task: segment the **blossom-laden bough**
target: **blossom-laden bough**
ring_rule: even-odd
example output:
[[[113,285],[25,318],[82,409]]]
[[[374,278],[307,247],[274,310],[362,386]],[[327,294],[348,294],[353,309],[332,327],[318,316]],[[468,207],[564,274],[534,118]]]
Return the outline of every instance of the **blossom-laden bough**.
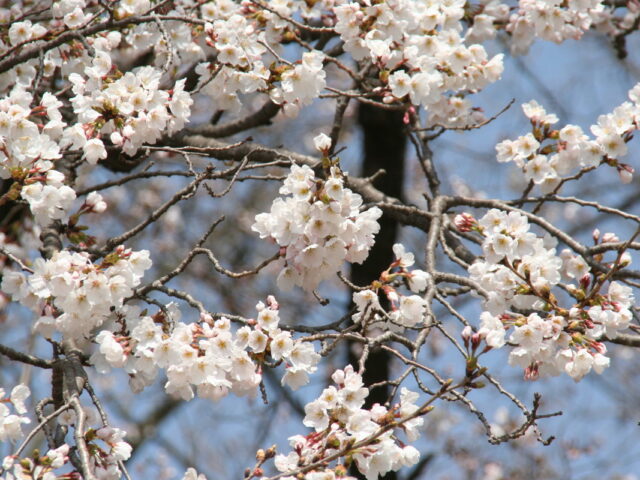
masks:
[[[186,402],[196,397],[223,403],[232,396],[261,397],[265,403],[286,399],[310,431],[289,437],[290,453],[280,446],[260,450],[244,478],[330,480],[362,475],[371,480],[405,468],[424,469],[417,439],[438,422],[433,413],[457,404],[476,417],[491,444],[530,436],[548,445],[537,421],[560,414],[534,394],[531,406],[508,390],[493,368],[502,348],[527,381],[565,374],[577,382],[593,372],[606,376],[617,360],[611,345],[640,346],[635,291],[640,273],[632,268],[640,220],[629,205],[613,208],[573,187],[605,179],[621,190],[634,181],[632,160],[625,160],[640,124],[640,84],[628,90],[628,100],[598,117],[588,135],[579,125],[564,124],[534,99],[521,105],[531,130],[496,142],[496,163],[514,163],[525,186],[515,199],[489,198],[445,182],[443,166],[435,162],[432,147],[448,130],[460,134],[497,124],[515,100],[487,115],[476,103],[484,88],[501,83],[506,53],[491,53],[498,38],[514,56],[526,53],[537,39],[561,43],[592,30],[609,37],[620,59],[627,55],[626,41],[640,26],[639,3],[595,0],[446,1],[152,0],[24,0],[0,3],[0,307],[8,334],[0,352],[13,368],[26,367],[13,388],[0,389],[0,441],[9,448],[0,471],[1,480],[131,479],[125,463],[179,402],[166,401],[131,433],[113,425],[132,413],[117,399],[125,390],[105,387],[110,378],[127,378],[131,391],[142,396],[160,382],[162,393]],[[357,103],[400,116],[421,176],[409,181],[420,188],[419,202],[408,192],[395,198],[378,186],[380,177],[404,175],[393,163],[365,178],[347,171],[351,106]],[[344,268],[365,262],[390,221],[416,228],[421,241],[390,242],[393,260],[360,286],[345,277]],[[491,424],[476,394],[483,387],[515,407],[523,418],[505,430]],[[591,246],[580,239],[579,228],[551,219],[557,206],[596,211]],[[369,356],[383,350],[393,362],[393,376],[377,384],[366,383]],[[334,383],[304,405],[290,391],[321,382],[325,371]],[[446,369],[433,358],[444,343],[451,354]],[[345,345],[357,359],[351,366],[336,358]],[[28,368],[52,372],[45,382],[34,381]],[[317,120],[325,133],[300,139]],[[369,402],[375,389],[386,389],[385,402]],[[188,467],[183,480],[202,480],[204,475]],[[30,341],[12,344],[25,331]],[[346,297],[353,307],[335,309]]]

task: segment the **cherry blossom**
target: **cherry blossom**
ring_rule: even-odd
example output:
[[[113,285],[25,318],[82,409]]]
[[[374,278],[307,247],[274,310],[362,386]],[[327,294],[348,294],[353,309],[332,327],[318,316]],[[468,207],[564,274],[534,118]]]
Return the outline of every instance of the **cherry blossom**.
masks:
[[[355,372],[350,365],[341,370],[336,370],[332,376],[335,386],[326,387],[318,398],[305,406],[304,425],[316,431],[306,436],[298,435],[288,438],[293,451],[287,455],[282,454],[276,455],[274,460],[276,468],[285,474],[285,478],[295,478],[295,472],[308,465],[320,463],[326,457],[330,458],[337,452],[341,452],[341,457],[352,457],[361,472],[369,479],[375,479],[387,472],[413,465],[419,460],[419,453],[413,446],[405,445],[396,438],[392,429],[382,427],[390,422],[397,422],[396,428],[404,431],[410,442],[418,439],[418,430],[423,424],[423,419],[414,415],[420,410],[415,403],[419,396],[405,388],[401,391],[399,403],[389,409],[377,404],[368,410],[362,408],[369,391],[363,385],[361,376]],[[347,472],[343,463],[334,466],[326,465],[306,473],[305,478],[334,478],[338,471]]]
[[[344,175],[338,168],[332,166],[329,178],[325,181],[317,179],[311,167],[294,165],[279,192],[288,197],[274,199],[270,212],[258,214],[252,227],[262,238],[271,238],[284,249],[284,266],[278,278],[278,286],[283,289],[289,289],[296,285],[312,291],[324,280],[339,271],[344,261],[361,264],[365,259],[379,229],[378,219],[382,213],[376,206],[361,212],[362,198],[344,186]]]

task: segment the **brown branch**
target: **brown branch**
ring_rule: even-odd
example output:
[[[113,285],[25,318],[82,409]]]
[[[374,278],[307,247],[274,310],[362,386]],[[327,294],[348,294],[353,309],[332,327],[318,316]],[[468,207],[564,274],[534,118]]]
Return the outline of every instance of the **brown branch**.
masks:
[[[622,345],[630,347],[640,348],[640,335],[622,334],[618,334],[613,338],[604,337],[603,340],[616,344]]]
[[[17,361],[41,368],[49,369],[53,368],[54,362],[50,360],[46,360],[32,355],[23,353],[15,350],[7,346],[0,344],[0,354],[4,355],[12,360]]]
[[[269,99],[260,109],[253,113],[239,119],[220,125],[205,125],[191,128],[186,130],[186,135],[200,135],[212,138],[219,138],[226,137],[254,128],[261,126],[269,125],[271,121],[280,111],[281,105],[276,104]]]

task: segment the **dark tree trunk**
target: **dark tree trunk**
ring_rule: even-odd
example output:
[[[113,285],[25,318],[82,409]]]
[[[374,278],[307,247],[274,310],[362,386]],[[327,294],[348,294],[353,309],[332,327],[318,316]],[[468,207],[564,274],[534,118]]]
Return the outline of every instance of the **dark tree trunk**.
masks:
[[[387,172],[376,180],[375,186],[385,194],[402,199],[404,163],[406,144],[406,136],[402,112],[381,109],[371,105],[360,103],[358,117],[363,133],[363,158],[362,177],[368,177],[383,169]],[[384,214],[380,221],[380,231],[366,261],[361,265],[353,264],[351,270],[351,281],[358,285],[366,285],[379,278],[380,273],[387,268],[394,259],[392,247],[396,240],[398,229],[398,223]],[[387,352],[377,349],[371,351],[365,365],[364,384],[368,386],[389,379],[391,358]],[[372,390],[365,404],[367,409],[375,403],[385,404],[390,390],[385,387],[379,387]],[[349,362],[357,370],[359,355],[354,350],[358,345],[349,345]],[[390,472],[382,478],[386,480],[393,480],[397,478],[395,472]],[[381,298],[381,305],[386,306],[386,298]]]

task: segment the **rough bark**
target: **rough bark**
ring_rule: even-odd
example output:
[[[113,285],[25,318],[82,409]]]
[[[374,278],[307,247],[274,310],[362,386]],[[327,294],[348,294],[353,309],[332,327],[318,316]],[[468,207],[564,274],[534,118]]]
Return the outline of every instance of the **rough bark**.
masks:
[[[359,105],[358,119],[363,135],[363,163],[361,177],[370,177],[382,168],[388,173],[379,176],[374,185],[381,191],[396,198],[402,198],[404,163],[406,144],[406,137],[402,112],[385,110],[363,103]],[[366,261],[361,265],[353,264],[351,271],[351,281],[358,285],[366,285],[379,278],[381,272],[387,268],[394,258],[392,248],[396,240],[399,227],[397,221],[384,213],[380,221],[380,231]],[[380,349],[373,349],[366,360],[363,380],[366,386],[389,380],[391,359],[388,353]],[[366,409],[376,403],[383,404],[387,401],[389,389],[385,387],[378,387],[371,390],[365,405]],[[357,370],[359,355],[355,350],[357,346],[349,345],[349,361]],[[390,472],[382,478],[386,480],[394,480],[398,477],[395,472]],[[385,305],[385,299],[381,298],[381,305]]]

